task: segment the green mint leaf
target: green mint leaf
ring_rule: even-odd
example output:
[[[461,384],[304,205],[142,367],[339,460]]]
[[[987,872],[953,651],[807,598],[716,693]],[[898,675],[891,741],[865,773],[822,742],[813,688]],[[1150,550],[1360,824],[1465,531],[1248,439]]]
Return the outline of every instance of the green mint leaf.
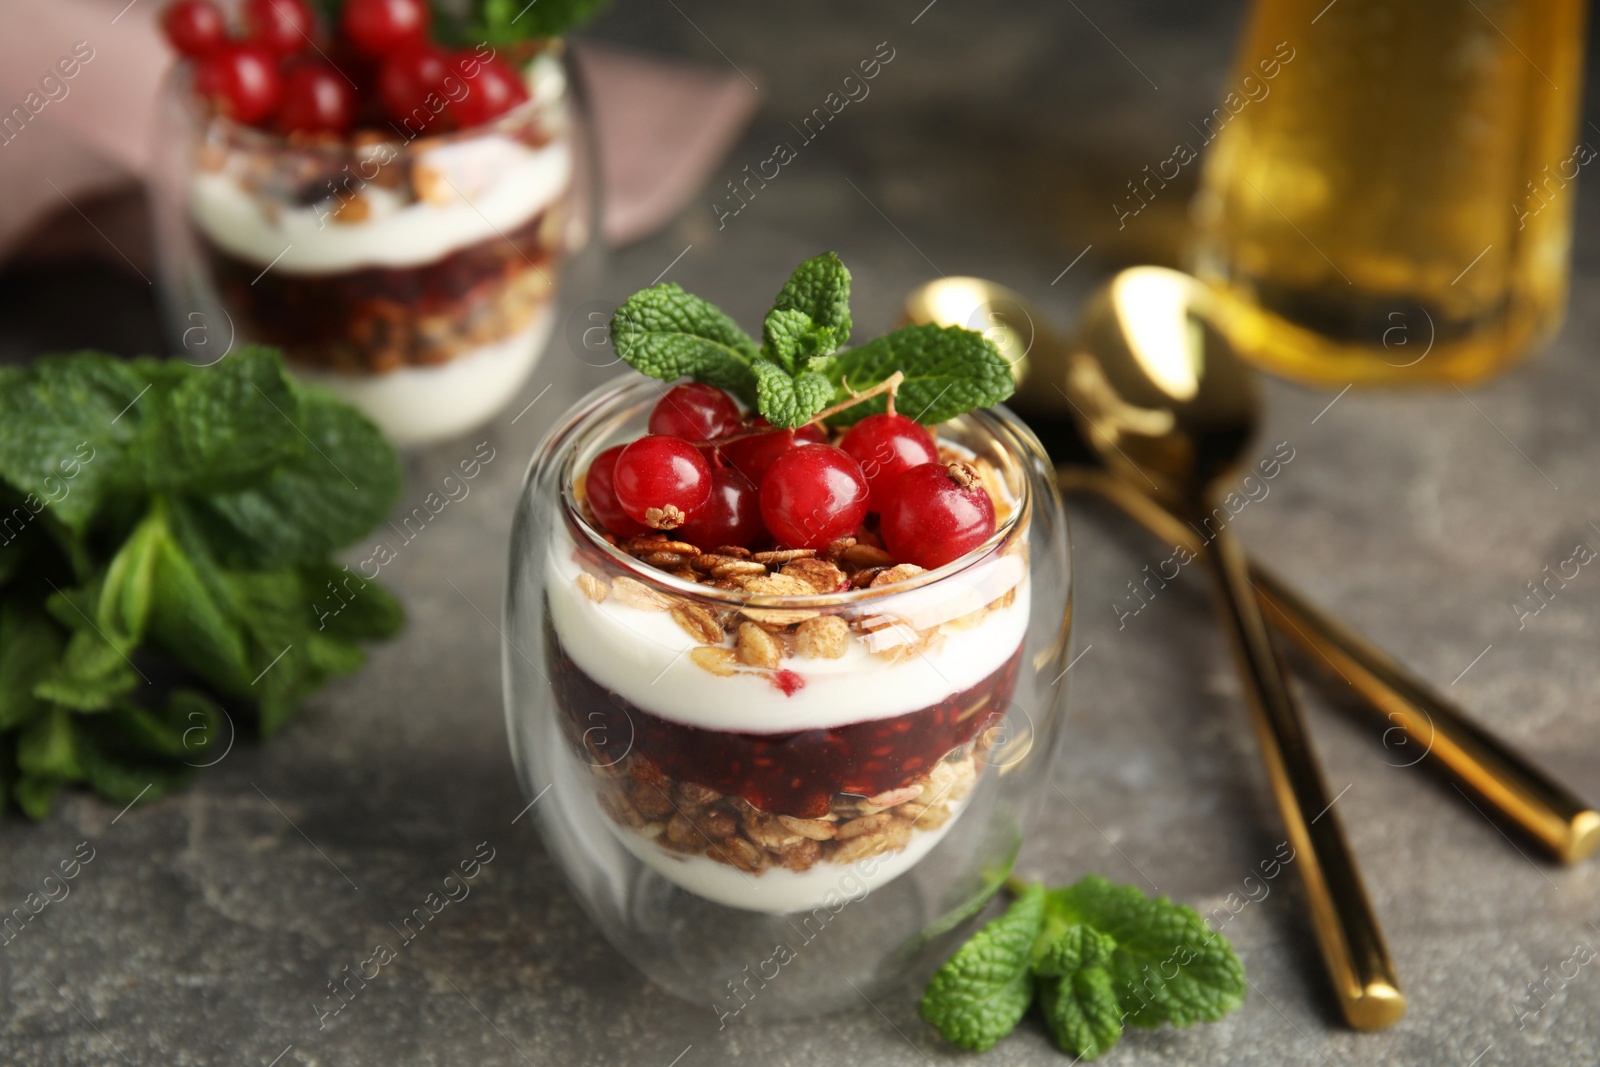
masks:
[[[176,762],[145,760],[117,746],[125,743],[125,735],[110,728],[109,716],[96,716],[84,723],[78,743],[83,772],[81,780],[113,804],[149,803],[169,793],[193,776],[195,769]]]
[[[125,700],[107,714],[79,718],[76,723],[76,743],[85,782],[113,803],[150,802],[188,780],[202,759],[203,746],[186,745],[185,738],[203,732],[215,737],[218,731],[217,709],[206,701],[179,692],[162,712],[152,712]]]
[[[1139,1027],[1156,1027],[1167,1021],[1178,1027],[1219,1019],[1242,1004],[1246,986],[1243,967],[1227,940],[1209,930],[1196,910],[1163,897],[1151,899],[1134,886],[1115,885],[1093,874],[1068,887],[1046,894],[1047,923],[1065,926],[1084,924],[1113,939],[1117,946],[1107,966],[1114,989],[1128,1020]]]
[[[0,477],[22,494],[30,511],[48,510],[71,532],[82,535],[103,499],[128,478],[127,446],[138,436],[145,413],[141,396],[152,383],[132,364],[98,353],[41,356],[21,372],[0,379]]]
[[[1048,977],[1063,977],[1085,968],[1106,967],[1118,946],[1114,939],[1085,925],[1077,924],[1064,929],[1052,940],[1036,946],[1034,968],[1036,974]]]
[[[192,759],[197,748],[203,752],[204,744],[193,746],[185,742],[184,733],[192,728],[196,734],[215,736],[218,728],[220,712],[213,703],[190,691],[178,691],[167,707],[157,714],[129,701],[122,701],[107,715],[80,718],[80,727],[100,726],[98,737],[112,740],[111,748],[124,754],[173,760]]]
[[[145,421],[145,431],[138,452],[144,468],[144,481],[151,490],[201,492],[242,487],[278,463],[304,451],[304,441],[291,423],[297,404],[277,351],[252,345],[230,354],[214,365],[200,368],[177,362],[165,363],[164,371],[185,368],[168,390],[159,387],[144,399],[158,408]]]
[[[373,582],[359,589],[354,581],[343,586],[344,573],[328,567],[297,571],[228,573],[226,577],[258,677],[247,695],[258,701],[262,736],[270,736],[286,723],[301,701],[334,676],[353,672],[365,662],[365,652],[356,641],[390,632],[400,624],[398,605]],[[350,599],[334,614],[339,603],[326,588],[330,573],[340,574],[336,586]]]
[[[34,694],[34,688],[60,656],[66,640],[58,626],[34,605],[20,600],[8,600],[0,605],[0,732],[29,723],[44,710],[46,704]]]
[[[18,738],[16,755],[18,768],[23,774],[45,779],[78,780],[83,776],[73,724],[73,714],[65,707],[55,707],[21,731]]]
[[[222,572],[198,538],[183,535],[183,545],[176,536],[167,536],[157,545],[147,630],[149,639],[221,692],[245,695],[254,676],[244,640],[235,622],[236,611]]]
[[[127,656],[127,650],[91,627],[75,631],[68,640],[63,653],[36,682],[32,692],[39,699],[83,712],[99,712],[107,709],[142,682]]]
[[[15,576],[22,572],[24,563],[29,560],[35,545],[35,532],[31,527],[30,511],[17,511],[23,507],[23,497],[10,487],[0,482],[0,587],[4,587]]]
[[[108,565],[97,600],[95,616],[106,630],[127,636],[133,644],[142,639],[149,613],[157,551],[163,539],[169,537],[163,509],[157,506],[142,520]]]
[[[758,409],[775,428],[794,428],[803,425],[826,407],[832,399],[834,391],[827,379],[815,371],[807,370],[792,376],[772,361],[761,360],[751,365],[758,380]]]
[[[306,643],[307,659],[313,670],[326,677],[352,673],[357,670],[365,663],[366,655],[364,650],[357,644],[335,636],[315,632],[307,636]]]
[[[827,354],[848,343],[852,327],[850,308],[850,273],[834,252],[827,252],[800,263],[773,302],[773,311],[796,311],[805,314],[817,330],[830,330],[834,347]]]
[[[352,407],[319,388],[298,387],[299,401],[293,413],[296,437],[303,434],[306,448],[250,488],[190,500],[191,514],[205,531],[211,549],[228,566],[276,569],[296,563],[317,561],[363,536],[386,518],[401,489],[401,474],[397,455],[377,427]]]
[[[1114,990],[1110,972],[1102,965],[1072,971],[1062,977],[1040,978],[1038,985],[1038,999],[1046,1024],[1059,1047],[1068,1054],[1091,1062],[1111,1049],[1121,1037],[1123,1030],[1121,1006]]]
[[[834,402],[841,402],[889,378],[897,370],[906,377],[898,392],[896,411],[926,425],[937,424],[975,408],[986,407],[1004,401],[1013,393],[1015,384],[1011,369],[994,344],[973,330],[924,324],[905,327],[834,356],[830,378],[841,387]],[[828,420],[833,425],[851,425],[865,416],[886,410],[886,398],[881,395],[851,407]]]
[[[768,313],[763,326],[763,357],[778,365],[792,375],[820,360],[826,366],[827,358],[838,348],[833,329],[829,327],[820,327],[805,313],[797,310],[775,308]]]
[[[238,605],[252,665],[259,679],[252,687],[250,695],[258,701],[261,735],[270,738],[287,723],[302,699],[325,681],[330,674],[314,661],[309,636],[315,632],[312,600],[295,571],[230,573],[226,577],[234,602]]]
[[[404,612],[399,602],[381,586],[346,567],[335,567],[329,563],[301,568],[301,578],[318,632],[342,641],[365,641],[392,637],[404,627]]]
[[[619,357],[646,375],[670,382],[686,376],[723,388],[750,404],[756,400],[756,379],[751,366],[760,356],[754,343],[733,320],[705,300],[685,292],[676,283],[662,283],[632,295],[617,310],[611,321],[611,341]]]
[[[1033,995],[1034,980],[1029,969],[1030,954],[1044,921],[1044,892],[1041,886],[1028,887],[1004,914],[988,923],[950,957],[932,978],[918,1006],[923,1017],[954,1045],[977,1051],[990,1048],[1014,1029],[1025,1013]]]
[[[509,0],[476,0],[471,17],[464,32],[464,39],[469,42],[482,41],[494,45],[503,45],[534,38],[558,36],[567,33],[594,15],[605,4],[604,0]]]
[[[27,816],[35,820],[41,820],[47,817],[52,809],[55,797],[65,783],[63,779],[50,777],[21,774],[12,789],[12,795]]]

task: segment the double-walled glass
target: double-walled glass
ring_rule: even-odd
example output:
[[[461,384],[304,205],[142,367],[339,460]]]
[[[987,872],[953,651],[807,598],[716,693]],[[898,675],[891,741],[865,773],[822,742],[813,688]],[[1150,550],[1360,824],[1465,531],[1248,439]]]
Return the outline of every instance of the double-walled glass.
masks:
[[[474,92],[477,58],[463,58],[443,87],[405,120],[343,137],[278,133],[242,125],[207,111],[193,96],[186,67],[178,67],[165,88],[151,188],[169,331],[187,359],[210,362],[240,343],[265,343],[281,347],[295,375],[330,387],[364,410],[398,444],[421,444],[465,433],[500,411],[525,381],[553,330],[557,284],[567,259],[591,239],[596,200],[581,106],[558,41],[518,59],[531,99],[485,125],[445,132],[450,102]]]
[[[619,950],[664,987],[726,1018],[809,1014],[849,1004],[902,977],[991,894],[1009,870],[1060,741],[1070,604],[1069,534],[1049,462],[1032,434],[1003,409],[968,414],[936,428],[946,453],[970,458],[998,503],[998,530],[983,546],[936,571],[840,593],[839,569],[863,562],[839,547],[810,558],[728,555],[636,558],[585,522],[581,475],[601,450],[641,435],[661,385],[637,379],[604,387],[581,402],[538,448],[520,498],[512,538],[504,649],[506,708],[512,754],[535,821],[591,918]]]

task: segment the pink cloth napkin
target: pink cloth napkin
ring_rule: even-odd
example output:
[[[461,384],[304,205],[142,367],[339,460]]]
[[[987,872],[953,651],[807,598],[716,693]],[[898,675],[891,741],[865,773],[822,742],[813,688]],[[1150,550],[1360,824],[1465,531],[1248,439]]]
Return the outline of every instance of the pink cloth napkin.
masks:
[[[166,0],[4,0],[6,28],[0,35],[0,259],[11,255],[26,237],[29,248],[50,251],[50,227],[61,218],[73,218],[84,201],[139,180],[153,153],[152,126],[159,85],[172,58],[155,23]],[[573,50],[590,94],[603,175],[605,235],[613,245],[639,239],[668,222],[706,181],[756,110],[755,92],[738,75],[600,46],[580,44]],[[99,250],[114,261],[121,255],[146,270],[143,236],[110,234]],[[112,226],[141,225],[125,212],[100,221]]]

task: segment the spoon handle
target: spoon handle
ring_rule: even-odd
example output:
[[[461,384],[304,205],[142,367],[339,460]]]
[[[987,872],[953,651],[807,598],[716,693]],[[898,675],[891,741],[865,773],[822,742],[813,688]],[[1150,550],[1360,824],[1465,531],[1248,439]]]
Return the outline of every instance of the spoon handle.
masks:
[[[1361,636],[1305,600],[1272,573],[1254,565],[1251,572],[1261,604],[1283,631],[1314,659],[1320,659],[1361,695],[1370,708],[1420,746],[1421,756],[1434,755],[1462,786],[1482,799],[1568,864],[1590,856],[1600,844],[1600,812],[1555,780]]]
[[[1204,553],[1212,565],[1224,621],[1240,672],[1280,813],[1284,820],[1309,903],[1313,929],[1347,1023],[1358,1030],[1381,1030],[1399,1020],[1406,1006],[1383,936],[1334,805],[1340,797],[1330,794],[1313,750],[1309,733],[1263,619],[1245,556],[1230,527],[1220,527]]]
[[[1252,564],[1251,577],[1267,618],[1317,662],[1322,662],[1354,690],[1385,725],[1385,738],[1396,727],[1429,758],[1446,769],[1467,794],[1490,807],[1566,863],[1575,863],[1600,848],[1600,811],[1545,772],[1337,618],[1318,608],[1269,571]],[[1060,467],[1057,475],[1063,490],[1091,491],[1116,505],[1161,539],[1197,552],[1200,546],[1191,529],[1148,497],[1107,476],[1078,468]]]

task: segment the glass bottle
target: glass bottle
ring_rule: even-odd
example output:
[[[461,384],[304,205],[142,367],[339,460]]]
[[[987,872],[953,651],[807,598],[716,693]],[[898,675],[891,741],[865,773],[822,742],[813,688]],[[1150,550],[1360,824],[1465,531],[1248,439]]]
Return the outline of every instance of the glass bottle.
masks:
[[[1222,291],[1234,341],[1245,355],[1271,371],[1321,385],[1479,380],[1529,354],[1557,330],[1565,304],[1575,180],[1600,143],[1577,138],[1587,3],[1573,0],[1258,0],[1249,18],[1226,96],[1198,130],[1211,145],[1194,211],[1198,229],[1195,271]]]

